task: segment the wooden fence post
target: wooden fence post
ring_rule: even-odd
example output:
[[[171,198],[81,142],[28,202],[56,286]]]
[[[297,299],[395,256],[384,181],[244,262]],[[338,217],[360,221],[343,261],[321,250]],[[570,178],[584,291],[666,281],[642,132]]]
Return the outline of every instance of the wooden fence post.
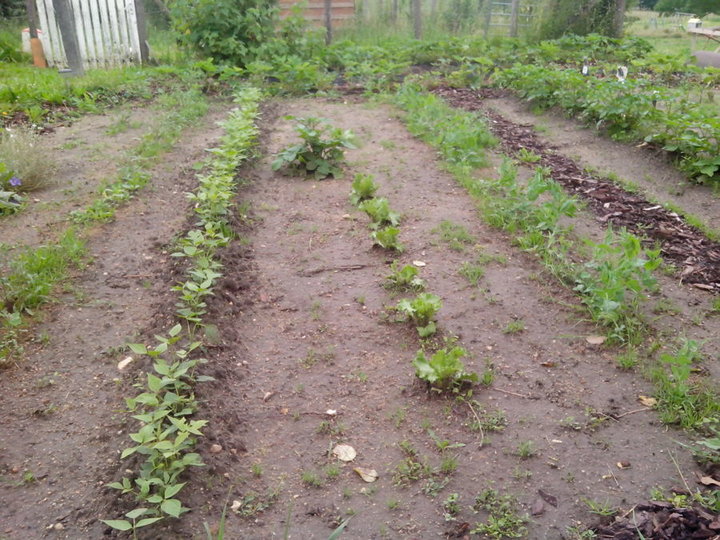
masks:
[[[134,0],[138,30],[138,34],[140,51],[140,59],[142,64],[146,64],[149,60],[149,48],[147,38],[147,34],[146,15],[143,0]]]
[[[79,76],[84,74],[84,70],[81,56],[78,41],[74,20],[71,13],[68,0],[53,0],[53,6],[57,22],[59,27],[67,61],[73,76]]]
[[[519,4],[520,0],[512,0],[511,6],[510,27],[510,37],[518,37],[518,24],[519,8]]]
[[[422,13],[421,9],[422,5],[422,0],[412,0],[413,13],[414,29],[414,35],[415,39],[422,39]]]
[[[332,41],[332,0],[324,0],[324,19],[326,31],[326,44],[329,45]]]

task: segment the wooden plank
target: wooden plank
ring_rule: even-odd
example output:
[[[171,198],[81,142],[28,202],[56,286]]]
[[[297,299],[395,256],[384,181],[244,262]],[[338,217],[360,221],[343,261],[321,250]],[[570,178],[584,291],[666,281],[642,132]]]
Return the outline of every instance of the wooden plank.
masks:
[[[101,28],[100,26],[103,45],[103,56],[100,60],[101,65],[107,68],[113,67],[116,65],[113,61],[113,44],[109,17],[108,0],[99,0],[98,4],[100,11]]]
[[[48,0],[47,5],[48,29],[54,36],[54,41],[53,45],[55,60],[55,65],[59,68],[67,68],[68,64],[60,31],[56,18],[54,5],[52,0]]]
[[[128,30],[127,21],[126,3],[125,0],[117,0],[116,2],[118,14],[118,20],[119,32],[121,40],[121,50],[119,54],[120,61],[124,64],[127,60],[127,45],[130,41]]]
[[[130,43],[132,47],[132,61],[140,63],[140,40],[137,22],[134,0],[127,0],[126,4],[126,8],[128,16],[128,31],[130,38]]]
[[[108,0],[109,23],[111,32],[111,41],[112,45],[110,49],[111,59],[112,65],[116,66],[120,66],[122,63],[121,50],[122,52],[122,42],[120,38],[118,18],[117,0]]]
[[[87,69],[94,67],[93,62],[95,55],[95,49],[93,40],[88,41],[85,21],[88,8],[87,4],[87,0],[71,0],[73,15],[75,22],[79,48],[84,67]]]
[[[95,46],[95,56],[93,64],[98,65],[104,55],[104,45],[102,39],[99,8],[97,0],[89,0],[90,8],[90,17],[86,17],[86,31],[91,28]]]
[[[44,53],[49,66],[54,65],[56,56],[53,51],[52,37],[49,28],[47,12],[46,0],[37,0],[37,9],[40,28],[43,32],[45,40],[44,45]]]

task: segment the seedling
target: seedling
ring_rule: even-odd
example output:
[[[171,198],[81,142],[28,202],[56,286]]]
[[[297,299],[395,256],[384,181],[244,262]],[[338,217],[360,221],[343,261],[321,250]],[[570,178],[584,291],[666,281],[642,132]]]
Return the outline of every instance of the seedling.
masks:
[[[422,291],[425,287],[425,283],[419,276],[419,269],[411,265],[406,265],[399,269],[397,260],[391,264],[392,273],[387,276],[385,286],[388,288],[403,291]]]
[[[617,364],[620,369],[627,370],[631,370],[637,365],[638,359],[637,351],[631,347],[623,353],[619,355],[616,360]]]
[[[461,360],[467,353],[462,347],[456,347],[450,350],[442,349],[437,352],[427,359],[423,351],[419,351],[413,363],[417,377],[428,383],[431,389],[439,392],[450,391],[457,391],[463,386],[472,384],[478,381],[477,373],[469,373],[465,371],[465,367]]]
[[[542,159],[540,156],[529,150],[525,148],[521,148],[516,155],[517,160],[523,163],[529,164],[536,163]]]
[[[135,539],[137,536],[137,529],[150,525],[159,521],[164,518],[155,516],[152,510],[148,508],[137,508],[130,511],[125,514],[126,519],[114,520],[100,520],[104,523],[114,529],[125,532],[126,531],[131,531]],[[143,516],[147,516],[141,519],[139,519]]]
[[[436,326],[433,320],[436,314],[442,306],[442,301],[438,296],[428,293],[421,293],[411,300],[407,299],[402,300],[394,307],[397,311],[404,315],[415,323],[419,334],[422,338],[430,336],[436,332]]]
[[[397,227],[389,226],[372,232],[371,236],[375,244],[385,249],[393,250],[400,253],[404,250],[404,246],[399,242],[398,237],[400,231]]]
[[[450,480],[450,478],[446,476],[439,480],[437,480],[434,478],[429,478],[425,484],[422,489],[423,493],[430,497],[434,498],[446,487]]]
[[[384,198],[372,198],[359,203],[359,209],[366,213],[370,218],[372,222],[370,227],[374,229],[389,225],[396,226],[400,224],[400,215],[390,209],[388,200]]]
[[[355,206],[359,206],[362,202],[373,198],[379,186],[375,183],[372,175],[360,173],[356,175],[352,185],[352,190],[350,196],[350,202]]]
[[[460,511],[460,504],[459,506],[460,495],[457,493],[452,493],[443,501],[442,506],[444,513],[444,517],[445,521],[455,521],[455,517]]]
[[[601,516],[612,516],[617,513],[617,509],[613,507],[606,501],[603,503],[590,499],[584,498],[580,500],[582,500],[588,507],[591,513]]]
[[[485,269],[481,265],[472,263],[465,261],[461,266],[459,270],[459,274],[467,279],[470,284],[477,287],[479,280],[485,275]]]
[[[345,150],[356,148],[353,143],[354,139],[352,132],[338,128],[331,127],[327,120],[313,117],[303,118],[297,118],[287,115],[286,120],[298,120],[295,129],[304,142],[283,149],[272,163],[273,171],[285,166],[292,170],[314,176],[317,179],[323,179],[329,176],[338,177],[342,174],[341,166],[344,161]]]

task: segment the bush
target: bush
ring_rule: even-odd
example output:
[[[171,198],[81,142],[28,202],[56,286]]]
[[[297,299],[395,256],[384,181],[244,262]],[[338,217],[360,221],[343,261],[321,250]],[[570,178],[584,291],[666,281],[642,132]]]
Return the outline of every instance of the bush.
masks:
[[[205,56],[240,66],[244,66],[256,58],[258,49],[267,41],[272,38],[277,9],[271,0],[177,0],[172,6],[173,25],[179,33],[182,41]]]

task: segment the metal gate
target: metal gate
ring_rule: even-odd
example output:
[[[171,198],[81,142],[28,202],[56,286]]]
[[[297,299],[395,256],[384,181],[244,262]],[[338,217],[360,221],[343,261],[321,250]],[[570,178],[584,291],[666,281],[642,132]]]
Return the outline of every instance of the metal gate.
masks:
[[[487,9],[484,32],[486,38],[493,28],[499,28],[502,34],[517,37],[520,32],[531,27],[533,23],[533,19],[537,16],[541,7],[541,2],[538,0],[491,0]]]

